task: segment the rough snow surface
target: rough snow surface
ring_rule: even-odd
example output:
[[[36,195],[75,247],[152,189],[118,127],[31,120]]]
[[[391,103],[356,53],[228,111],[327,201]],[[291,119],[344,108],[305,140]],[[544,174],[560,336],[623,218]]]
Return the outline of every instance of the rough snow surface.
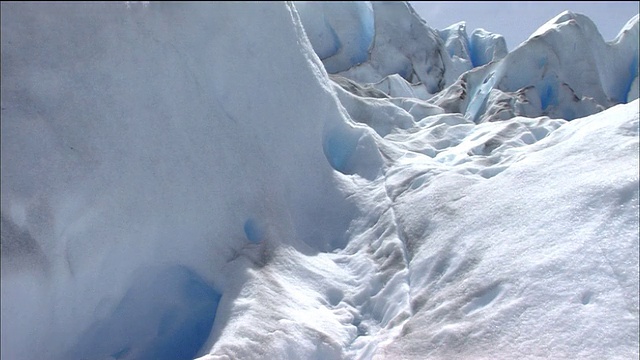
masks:
[[[508,54],[502,37],[479,29],[467,34],[464,22],[439,31],[430,28],[404,2],[320,3],[2,3],[1,237],[1,359],[258,359],[488,359],[543,358],[626,359],[639,356],[639,179],[638,16],[634,16],[611,43],[604,42],[589,18],[566,11],[542,26],[530,39]]]

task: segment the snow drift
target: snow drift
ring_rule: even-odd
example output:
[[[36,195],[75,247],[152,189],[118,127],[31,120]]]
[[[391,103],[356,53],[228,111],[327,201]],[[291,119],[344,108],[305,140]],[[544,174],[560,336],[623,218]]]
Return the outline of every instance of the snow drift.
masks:
[[[441,31],[429,28],[406,3],[102,3],[58,4],[2,3],[1,195],[2,247],[2,359],[103,359],[307,359],[490,358],[537,357],[626,358],[638,356],[638,138],[638,17],[633,17],[613,42],[604,42],[589,19],[577,14],[561,13],[509,54],[501,37],[478,29],[468,36],[463,23]]]

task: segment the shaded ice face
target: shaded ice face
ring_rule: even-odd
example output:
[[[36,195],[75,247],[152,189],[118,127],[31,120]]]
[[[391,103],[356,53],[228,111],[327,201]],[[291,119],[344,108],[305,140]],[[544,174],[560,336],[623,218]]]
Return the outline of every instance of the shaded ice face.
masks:
[[[184,266],[170,266],[149,268],[138,272],[124,297],[106,317],[94,323],[80,338],[73,350],[68,354],[68,358],[93,358],[110,357],[118,359],[140,359],[173,360],[194,358],[208,337],[216,315],[216,311],[221,295],[192,270]]]

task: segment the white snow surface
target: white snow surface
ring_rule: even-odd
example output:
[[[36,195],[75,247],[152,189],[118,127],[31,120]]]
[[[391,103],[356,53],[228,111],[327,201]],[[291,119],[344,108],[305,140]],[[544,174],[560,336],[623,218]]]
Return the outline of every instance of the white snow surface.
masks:
[[[45,359],[505,359],[526,358],[634,359],[639,356],[639,186],[638,16],[632,18],[611,43],[604,42],[590,19],[566,11],[550,21],[509,54],[501,36],[475,29],[469,37],[462,22],[441,31],[430,29],[405,2],[317,3],[313,2],[59,3],[2,2],[1,175],[1,359]]]

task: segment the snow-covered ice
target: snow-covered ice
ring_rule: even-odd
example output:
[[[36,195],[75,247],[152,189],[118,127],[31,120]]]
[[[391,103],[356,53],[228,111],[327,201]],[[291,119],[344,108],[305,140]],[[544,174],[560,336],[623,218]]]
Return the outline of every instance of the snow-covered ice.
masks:
[[[612,42],[605,42],[586,16],[565,11],[542,26],[517,48],[508,53],[503,36],[476,29],[469,34],[463,22],[441,30],[431,29],[406,2],[25,3],[2,2],[1,184],[1,359],[439,359],[540,358],[631,359],[639,356],[639,191],[638,15],[632,17]]]

